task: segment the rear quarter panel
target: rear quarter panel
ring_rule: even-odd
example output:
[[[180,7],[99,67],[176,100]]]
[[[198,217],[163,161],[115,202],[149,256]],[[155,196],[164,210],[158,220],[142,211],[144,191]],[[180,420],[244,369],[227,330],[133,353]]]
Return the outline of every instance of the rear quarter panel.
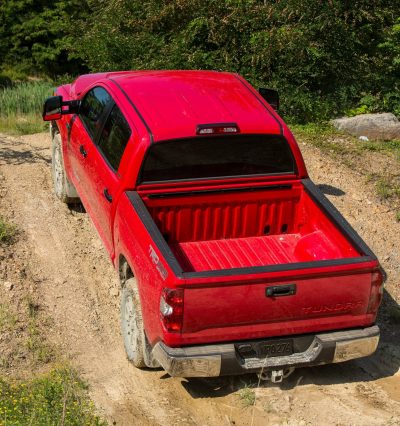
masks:
[[[116,261],[117,267],[122,256],[124,256],[131,268],[137,280],[142,308],[144,325],[150,344],[153,345],[159,340],[164,340],[168,345],[168,339],[163,330],[159,316],[159,305],[161,292],[164,287],[175,288],[178,281],[156,245],[150,236],[127,196],[124,192],[119,201],[115,215],[114,228],[114,240],[116,252]],[[154,260],[158,257],[161,266]]]

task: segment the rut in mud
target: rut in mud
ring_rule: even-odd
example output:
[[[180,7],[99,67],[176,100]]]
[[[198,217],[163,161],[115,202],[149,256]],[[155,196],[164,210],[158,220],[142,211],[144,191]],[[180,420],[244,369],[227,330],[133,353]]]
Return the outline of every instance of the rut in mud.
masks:
[[[48,334],[49,338],[81,373],[90,386],[90,394],[100,412],[111,424],[126,425],[218,425],[320,424],[367,425],[373,424],[392,425],[400,424],[400,331],[388,313],[400,299],[400,224],[396,223],[389,208],[378,201],[373,190],[361,176],[321,154],[316,148],[306,145],[301,146],[311,176],[377,254],[388,274],[384,305],[379,321],[382,331],[382,339],[379,349],[373,357],[341,364],[298,370],[280,386],[258,382],[254,375],[213,379],[195,379],[187,380],[171,378],[162,371],[138,371],[126,359],[119,331],[119,316],[118,279],[96,232],[81,206],[70,210],[53,197],[50,169],[50,140],[47,133],[21,137],[0,136],[1,212],[6,212],[23,232],[23,249],[18,245],[14,256],[29,265],[30,272],[35,278],[42,308],[51,319]],[[23,277],[15,286],[23,290]]]

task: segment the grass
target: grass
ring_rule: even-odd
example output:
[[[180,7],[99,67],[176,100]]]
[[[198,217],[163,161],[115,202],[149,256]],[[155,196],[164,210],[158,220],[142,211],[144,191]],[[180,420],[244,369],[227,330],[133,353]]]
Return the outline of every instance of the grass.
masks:
[[[365,176],[369,182],[374,182],[377,196],[383,201],[390,202],[394,211],[396,221],[400,223],[400,174],[395,170],[400,169],[400,140],[384,141],[362,141],[354,137],[339,132],[330,125],[325,123],[319,124],[293,125],[292,129],[298,140],[315,146],[325,153],[340,161],[347,166]],[[389,174],[384,174],[380,168],[379,163],[371,170],[365,168],[365,164],[368,164],[368,156],[364,158],[367,162],[362,160],[367,152],[386,154],[393,159],[392,163],[396,165],[391,169]]]
[[[0,244],[6,244],[6,245],[10,244],[14,241],[16,234],[16,230],[17,232],[15,225],[13,225],[9,223],[4,219],[0,216]]]
[[[40,299],[38,294],[29,292],[29,281],[25,281],[28,275],[20,273],[21,282],[16,278],[14,291],[7,293],[0,281],[0,426],[68,426],[106,426],[106,422],[96,415],[95,408],[89,398],[86,385],[64,359],[59,350],[48,342],[47,332],[51,320],[45,314],[39,303]],[[0,216],[0,244],[6,256],[14,251],[14,247],[10,246],[15,240],[17,228]],[[11,261],[6,270],[10,271],[14,266]]]
[[[386,200],[395,197],[400,197],[400,185],[397,184],[389,180],[382,177],[379,177],[377,181],[376,186],[377,193],[381,199]]]
[[[277,412],[272,403],[271,402],[267,402],[264,406],[265,411],[270,414],[274,413],[278,413]]]
[[[38,368],[42,370],[46,363],[45,373],[21,380],[9,375],[10,371],[20,371],[21,364],[13,365],[12,358],[8,359],[7,356],[0,356],[0,426],[23,426],[27,425],[38,426],[68,425],[75,426],[81,425],[100,426],[107,425],[95,413],[95,409],[87,394],[87,386],[79,377],[77,373],[58,357],[55,357],[55,352],[48,343],[43,333],[43,329],[46,325],[41,317],[39,305],[27,296],[25,303],[27,318],[24,317],[23,312],[13,313],[11,308],[4,303],[0,304],[0,333],[5,339],[11,338],[15,346],[25,347],[30,355],[24,355],[25,362],[32,368]],[[15,357],[15,353],[9,353],[8,357]]]
[[[27,425],[38,426],[68,425],[73,426],[89,425],[98,426],[107,425],[95,413],[93,403],[87,398],[87,387],[79,378],[75,371],[67,367],[58,367],[47,373],[27,381],[17,381],[8,379],[0,376],[0,426],[12,425],[17,426],[23,426]]]
[[[390,153],[394,154],[396,159],[400,161],[400,140],[384,141],[362,141],[354,137],[342,133],[338,131],[331,125],[327,123],[311,123],[306,125],[292,125],[291,128],[293,132],[299,140],[310,143],[326,151],[332,152],[336,154],[359,154],[365,151]]]
[[[394,153],[395,157],[399,162],[400,160],[400,140],[393,140],[391,141],[370,141],[362,142],[361,145],[361,149],[366,151],[379,152],[390,152]]]
[[[2,334],[6,331],[14,331],[17,323],[17,319],[15,315],[13,314],[5,304],[0,304],[0,333]]]
[[[39,305],[28,296],[26,300],[28,313],[27,330],[27,337],[25,345],[31,354],[35,362],[40,363],[48,363],[54,359],[55,353],[53,349],[42,336],[43,332],[41,331],[41,327],[43,328],[42,320],[39,316]]]
[[[13,86],[0,89],[0,132],[12,134],[29,134],[43,131],[45,128],[45,124],[42,120],[41,115],[44,99],[52,95],[53,86],[51,83],[40,81],[35,82],[23,82],[14,84]]]
[[[243,406],[244,407],[254,406],[256,399],[256,395],[254,389],[251,389],[251,388],[247,386],[239,390],[238,395]]]

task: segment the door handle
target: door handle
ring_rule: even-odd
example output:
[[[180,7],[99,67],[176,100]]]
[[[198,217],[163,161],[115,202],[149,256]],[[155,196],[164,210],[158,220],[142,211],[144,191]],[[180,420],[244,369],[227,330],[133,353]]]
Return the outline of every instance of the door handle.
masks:
[[[79,150],[82,156],[85,158],[87,157],[87,152],[82,144],[81,146],[80,144]]]
[[[103,192],[103,194],[107,201],[110,203],[112,202],[112,198],[111,193],[110,195],[107,188],[105,188]]]
[[[286,284],[288,285],[271,286],[266,288],[265,291],[266,297],[275,297],[288,296],[296,294],[296,284]]]

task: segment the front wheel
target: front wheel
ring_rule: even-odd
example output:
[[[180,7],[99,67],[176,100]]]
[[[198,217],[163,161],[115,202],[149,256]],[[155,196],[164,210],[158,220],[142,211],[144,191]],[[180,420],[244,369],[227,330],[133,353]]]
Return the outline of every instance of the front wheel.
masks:
[[[59,133],[55,133],[53,137],[52,142],[52,172],[54,191],[58,199],[67,204],[71,204],[79,202],[79,197],[73,185],[69,181],[66,175],[63,158],[62,149],[61,137]]]

